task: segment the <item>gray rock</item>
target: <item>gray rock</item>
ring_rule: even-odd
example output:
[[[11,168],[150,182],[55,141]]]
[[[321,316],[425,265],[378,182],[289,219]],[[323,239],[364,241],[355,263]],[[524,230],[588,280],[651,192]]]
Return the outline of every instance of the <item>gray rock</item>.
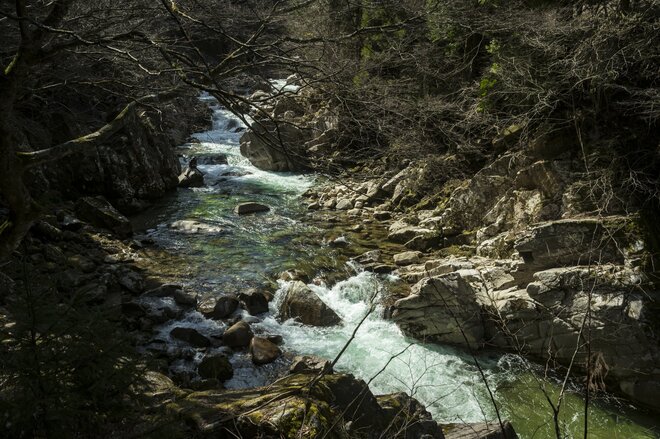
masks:
[[[227,357],[222,354],[214,354],[212,355],[206,355],[200,363],[197,369],[200,377],[207,379],[216,379],[220,381],[225,381],[233,377],[233,368]]]
[[[301,128],[293,124],[275,122],[270,119],[264,119],[253,123],[240,140],[240,151],[253,165],[260,169],[283,172],[290,171],[303,171],[307,166],[304,156],[304,144],[312,138],[312,130]]]
[[[234,348],[247,347],[250,343],[253,336],[253,333],[249,325],[245,322],[242,321],[235,324],[226,330],[223,336],[223,343],[227,346]]]
[[[319,326],[331,326],[339,324],[341,320],[338,315],[319,298],[313,291],[300,281],[296,281],[290,285],[283,300],[279,310],[280,316],[284,319],[294,318],[306,325]]]
[[[104,197],[99,196],[97,197],[83,197],[78,200],[76,204],[76,213],[83,219],[98,227],[105,228],[112,231],[121,237],[129,237],[132,233],[132,226],[129,220],[112,206]]]
[[[394,260],[395,264],[401,266],[405,266],[415,264],[420,262],[420,258],[422,253],[418,251],[408,251],[410,252],[405,252],[394,255]]]
[[[338,200],[336,205],[335,208],[337,210],[348,210],[353,208],[353,203],[351,200],[347,199],[342,199]]]
[[[624,248],[626,243],[624,239],[616,233],[626,223],[625,219],[617,217],[603,219],[599,218],[573,219],[547,222],[533,227],[521,236],[515,243],[515,248],[526,262],[540,268],[547,268],[571,265],[586,265],[596,261],[600,264],[610,262],[623,263],[623,255],[619,248]]]
[[[235,207],[234,212],[239,215],[249,214],[263,212],[267,212],[271,209],[267,206],[259,203],[253,202],[247,202],[239,204]]]
[[[413,287],[410,295],[395,302],[392,318],[401,328],[405,333],[421,339],[464,346],[468,343],[475,348],[484,344],[484,325],[481,315],[481,305],[478,299],[484,292],[479,283],[474,281],[480,277],[476,270],[460,270],[460,271],[430,278],[424,278]],[[463,338],[459,325],[468,339]]]
[[[277,359],[281,354],[280,349],[272,342],[265,338],[257,337],[253,337],[250,342],[249,351],[251,355],[252,362],[257,365],[261,365],[271,363]]]
[[[348,240],[343,236],[339,237],[334,239],[335,240],[330,241],[329,245],[332,247],[347,247],[349,244]]]

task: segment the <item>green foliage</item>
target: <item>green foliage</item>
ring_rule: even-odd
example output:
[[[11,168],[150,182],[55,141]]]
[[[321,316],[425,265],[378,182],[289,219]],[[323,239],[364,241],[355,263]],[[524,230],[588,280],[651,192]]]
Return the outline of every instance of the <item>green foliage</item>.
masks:
[[[124,419],[132,396],[131,387],[136,384],[142,374],[134,351],[118,323],[111,320],[108,310],[88,304],[78,297],[63,297],[53,288],[37,288],[30,283],[30,273],[25,273],[23,284],[8,301],[6,308],[6,322],[0,330],[3,342],[0,355],[0,379],[3,384],[0,393],[1,436],[16,438],[45,437],[52,438],[87,437],[104,437],[104,430]]]

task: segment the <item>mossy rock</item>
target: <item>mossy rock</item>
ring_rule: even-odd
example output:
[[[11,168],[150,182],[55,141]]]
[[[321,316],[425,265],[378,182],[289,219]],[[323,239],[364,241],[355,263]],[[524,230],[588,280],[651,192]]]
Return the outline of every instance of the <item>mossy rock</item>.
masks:
[[[360,437],[362,431],[370,433],[386,429],[390,419],[369,390],[365,382],[350,375],[340,374],[327,375],[317,381],[317,376],[310,374],[295,374],[287,377],[267,387],[224,391],[214,390],[192,393],[170,404],[169,409],[179,415],[194,431],[195,437],[216,437],[221,432],[230,431],[242,437],[276,436],[289,438],[300,437],[321,437],[344,439],[350,436],[343,430],[349,420],[354,428],[350,437]]]

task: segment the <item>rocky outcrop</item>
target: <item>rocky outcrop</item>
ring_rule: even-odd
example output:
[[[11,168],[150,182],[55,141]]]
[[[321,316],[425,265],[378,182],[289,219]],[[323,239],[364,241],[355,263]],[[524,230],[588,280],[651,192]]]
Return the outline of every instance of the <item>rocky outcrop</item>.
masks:
[[[51,164],[47,164],[33,174],[33,179],[30,185],[34,194],[44,193],[49,190],[56,190],[66,198],[73,199],[86,195],[102,195],[112,202],[121,212],[128,214],[143,209],[150,201],[177,187],[181,167],[173,147],[184,143],[190,133],[204,129],[210,124],[210,110],[193,95],[179,98],[163,106],[160,113],[141,112],[129,120],[125,127],[103,144]],[[60,111],[50,119],[43,117],[38,122],[22,121],[22,128],[26,133],[26,143],[33,149],[43,149],[98,129],[110,114],[98,114],[96,109],[80,109],[72,114]]]
[[[658,395],[660,373],[655,366],[660,358],[659,324],[653,310],[660,294],[653,282],[653,253],[645,241],[637,215],[616,211],[616,203],[607,203],[595,217],[593,200],[580,191],[588,182],[580,181],[579,165],[567,157],[551,161],[518,155],[502,155],[468,180],[450,185],[430,203],[407,210],[401,194],[413,189],[413,178],[424,166],[409,164],[403,170],[362,183],[350,182],[327,188],[309,199],[321,210],[336,210],[339,203],[356,206],[345,214],[381,225],[389,243],[354,259],[364,269],[378,272],[391,261],[397,264],[395,273],[412,286],[410,291],[393,289],[387,314],[412,338],[475,348],[494,347],[526,353],[529,357],[567,366],[574,359],[573,372],[582,376],[589,375],[591,388],[607,388],[653,408],[660,408],[653,395]],[[585,339],[587,332],[591,338],[587,354]]]
[[[535,258],[530,264],[514,260],[495,260],[473,257],[433,261],[400,269],[402,275],[411,280],[419,279],[408,297],[399,300],[395,303],[392,317],[406,333],[417,338],[472,347],[492,346],[526,352],[531,356],[568,365],[573,361],[576,368],[590,374],[592,387],[616,389],[634,400],[658,408],[655,396],[660,388],[660,374],[656,368],[660,358],[653,312],[655,298],[660,296],[639,270],[611,263],[591,266],[570,266],[539,269]],[[588,337],[590,356],[584,348]],[[558,250],[557,257],[566,255]]]
[[[331,326],[339,324],[341,320],[337,314],[320,299],[316,293],[299,280],[289,285],[281,302],[279,309],[280,318],[287,319],[293,318],[306,325],[319,326]]]

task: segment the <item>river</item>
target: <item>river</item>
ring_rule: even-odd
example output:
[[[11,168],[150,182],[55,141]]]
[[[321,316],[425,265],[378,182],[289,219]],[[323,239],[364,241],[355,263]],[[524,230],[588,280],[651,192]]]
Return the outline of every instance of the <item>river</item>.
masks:
[[[303,203],[302,194],[315,184],[315,177],[262,171],[251,165],[239,152],[239,139],[245,126],[209,96],[202,96],[203,100],[213,107],[213,125],[211,130],[192,136],[199,141],[182,146],[181,152],[189,156],[227,154],[228,165],[200,165],[206,180],[205,188],[181,189],[136,220],[158,247],[177,255],[184,281],[204,296],[234,294],[248,288],[269,286],[276,291],[270,312],[251,319],[254,331],[282,335],[284,350],[300,354],[314,354],[333,360],[370,307],[369,303],[375,291],[385,292],[397,279],[360,271],[359,267],[347,264],[348,252],[327,246],[327,239],[347,224],[336,224],[315,220]],[[351,373],[367,381],[375,394],[407,391],[424,404],[439,423],[453,423],[493,421],[496,417],[492,402],[471,357],[464,352],[450,347],[419,343],[405,337],[393,322],[383,319],[383,309],[376,305],[337,364],[337,370]],[[542,368],[511,354],[487,353],[477,357],[504,417],[510,420],[521,438],[553,438],[552,415],[543,392],[556,399],[559,391],[558,379],[544,376]],[[343,319],[343,325],[327,328],[307,327],[292,321],[279,322],[276,307],[286,284],[272,285],[270,279],[279,272],[298,267],[316,271],[327,284],[309,286]],[[659,438],[653,416],[611,397],[593,399],[589,412],[590,438]],[[271,365],[254,367],[245,352],[237,352],[230,357],[235,369],[234,377],[224,385],[233,388],[266,384],[283,366],[284,358]],[[563,405],[561,420],[566,437],[582,437],[584,404],[578,385],[572,384]],[[224,323],[206,319],[196,311],[190,311],[179,320],[160,326],[157,336],[174,346],[179,343],[168,336],[173,326],[191,326],[210,336],[225,329]],[[216,228],[214,233],[184,233],[169,226],[177,220],[195,220]],[[265,214],[240,216],[233,213],[233,207],[246,200],[270,205],[271,211]],[[374,243],[350,236],[352,254],[376,248]],[[202,355],[198,353],[173,367],[190,371]]]

